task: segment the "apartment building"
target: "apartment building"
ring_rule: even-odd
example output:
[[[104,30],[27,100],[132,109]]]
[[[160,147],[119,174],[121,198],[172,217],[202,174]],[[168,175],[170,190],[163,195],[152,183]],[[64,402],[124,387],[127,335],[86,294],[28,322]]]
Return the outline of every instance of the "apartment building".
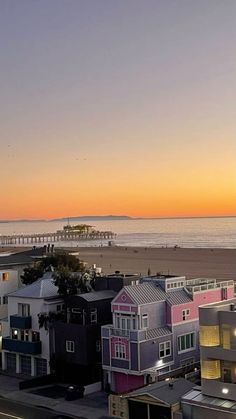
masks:
[[[236,299],[229,300],[202,306],[199,309],[200,337],[201,367],[201,389],[196,389],[185,395],[182,399],[183,418],[188,419],[192,418],[197,419],[203,419],[213,415],[215,419],[230,419],[236,416]]]
[[[113,323],[102,327],[102,359],[104,375],[104,386],[108,384],[113,392],[123,393],[169,376],[173,376],[194,367],[200,358],[199,347],[199,321],[198,308],[201,304],[230,299],[234,296],[234,281],[217,282],[217,280],[200,278],[187,281],[185,277],[162,276],[144,278],[142,283],[138,285],[126,286],[119,292],[112,302],[111,307],[113,318]]]
[[[49,272],[40,279],[30,285],[23,287],[8,295],[8,320],[4,326],[2,342],[2,369],[12,373],[22,374],[25,376],[38,376],[50,373],[50,345],[49,332],[43,327],[39,328],[39,321],[38,314],[43,313],[46,317],[50,312],[62,311],[63,300],[58,295],[58,288],[54,285],[51,272]]]
[[[18,274],[17,270],[9,269],[3,269],[5,270],[0,270],[0,321],[8,316],[8,294],[18,289]]]

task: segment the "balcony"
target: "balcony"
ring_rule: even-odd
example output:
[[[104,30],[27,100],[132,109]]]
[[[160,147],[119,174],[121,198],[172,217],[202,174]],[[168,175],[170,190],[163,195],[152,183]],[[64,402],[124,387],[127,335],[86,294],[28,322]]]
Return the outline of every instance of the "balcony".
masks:
[[[10,326],[11,328],[20,329],[31,329],[32,325],[32,320],[31,316],[27,316],[25,317],[17,315],[11,315],[10,318]]]
[[[9,337],[7,337],[2,339],[2,349],[14,352],[25,354],[37,355],[41,354],[42,349],[41,348],[41,341],[35,342],[29,342],[18,340],[12,339]]]
[[[124,329],[120,329],[111,327],[110,330],[110,334],[114,336],[126,337],[130,337],[130,330]]]

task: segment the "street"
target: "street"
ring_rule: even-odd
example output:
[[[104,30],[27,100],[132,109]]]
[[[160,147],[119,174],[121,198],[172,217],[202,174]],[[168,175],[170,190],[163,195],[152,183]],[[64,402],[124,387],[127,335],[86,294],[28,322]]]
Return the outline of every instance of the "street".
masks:
[[[56,412],[45,409],[32,406],[26,406],[22,404],[7,400],[0,398],[0,419],[50,419],[54,414],[55,416]]]

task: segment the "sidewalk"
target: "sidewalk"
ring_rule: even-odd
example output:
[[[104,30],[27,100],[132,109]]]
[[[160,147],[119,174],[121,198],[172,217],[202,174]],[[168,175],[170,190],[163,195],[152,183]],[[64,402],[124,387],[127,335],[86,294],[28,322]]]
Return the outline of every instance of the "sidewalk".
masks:
[[[49,398],[30,393],[31,389],[23,390],[19,390],[19,383],[20,379],[0,374],[0,397],[19,402],[24,404],[43,407],[52,410],[52,414],[55,411],[60,413],[74,416],[76,418],[82,417],[88,419],[100,419],[100,417],[108,415],[107,399],[105,394],[101,392],[94,393],[84,397],[85,398],[69,402],[64,400],[64,398],[54,399]]]

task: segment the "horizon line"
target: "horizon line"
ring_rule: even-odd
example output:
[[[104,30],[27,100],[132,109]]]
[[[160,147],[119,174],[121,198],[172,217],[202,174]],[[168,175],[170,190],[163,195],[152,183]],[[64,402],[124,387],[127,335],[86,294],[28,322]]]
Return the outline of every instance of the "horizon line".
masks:
[[[128,221],[140,220],[171,219],[191,219],[214,218],[235,218],[236,214],[234,215],[207,215],[191,216],[185,215],[187,216],[158,216],[142,217],[140,216],[134,217],[127,215],[119,215],[112,214],[108,215],[84,215],[64,217],[52,218],[35,218],[31,219],[26,218],[12,219],[0,219],[0,223],[21,222],[53,222],[74,219],[74,220],[82,218],[84,219],[88,218],[105,218],[114,217],[114,221],[120,218],[127,217]],[[97,219],[93,221],[98,221]]]

